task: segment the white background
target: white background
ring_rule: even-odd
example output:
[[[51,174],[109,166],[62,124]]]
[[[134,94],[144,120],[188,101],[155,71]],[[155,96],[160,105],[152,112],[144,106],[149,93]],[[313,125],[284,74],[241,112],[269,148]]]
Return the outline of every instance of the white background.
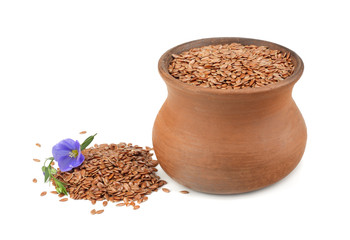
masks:
[[[350,96],[349,91],[350,45],[349,30],[350,16],[346,1],[165,1],[63,1],[10,0],[0,2],[0,79],[1,213],[0,239],[253,239],[349,239],[350,205],[349,110]],[[68,137],[82,141],[88,135],[78,135],[80,131],[87,130],[89,134],[98,133],[95,143],[130,142],[143,146],[152,146],[151,136],[154,119],[167,95],[166,87],[157,70],[158,59],[167,49],[184,42],[201,38],[225,36],[250,37],[276,42],[297,52],[305,62],[305,72],[293,91],[293,96],[305,119],[308,129],[308,141],[304,157],[295,171],[277,184],[256,192],[227,196],[218,196],[192,192],[186,196],[177,192],[185,188],[174,182],[158,167],[160,176],[168,181],[169,195],[161,191],[149,196],[149,200],[136,211],[129,208],[118,208],[111,204],[106,207],[104,214],[92,216],[89,211],[94,208],[101,209],[101,204],[93,206],[87,201],[69,201],[62,204],[52,193],[40,198],[41,191],[54,189],[43,182],[39,163],[33,162],[33,158],[43,159],[51,155],[51,147],[60,140]],[[31,183],[34,177],[38,178],[38,184]],[[42,143],[41,149],[35,146],[36,142]]]

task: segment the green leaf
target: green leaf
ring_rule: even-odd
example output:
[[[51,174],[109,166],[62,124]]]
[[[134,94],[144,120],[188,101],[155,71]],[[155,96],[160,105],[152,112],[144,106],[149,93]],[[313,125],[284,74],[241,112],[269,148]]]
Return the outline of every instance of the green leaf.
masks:
[[[55,178],[53,178],[55,182],[56,188],[56,190],[59,194],[62,193],[66,195],[68,195],[67,191],[64,185],[66,184],[62,182],[61,182]]]
[[[57,170],[51,166],[51,164],[52,160],[48,166],[48,169],[50,176],[51,177],[57,173]]]
[[[94,139],[94,138],[97,134],[97,133],[93,135],[88,137],[81,145],[81,150],[83,150],[87,148],[85,147],[89,147],[88,146]]]
[[[51,175],[55,175],[57,172],[57,170],[55,168],[51,167],[50,169]]]
[[[48,167],[45,167],[44,171],[45,175],[45,176],[44,182],[47,182],[49,180],[50,176],[49,170]]]

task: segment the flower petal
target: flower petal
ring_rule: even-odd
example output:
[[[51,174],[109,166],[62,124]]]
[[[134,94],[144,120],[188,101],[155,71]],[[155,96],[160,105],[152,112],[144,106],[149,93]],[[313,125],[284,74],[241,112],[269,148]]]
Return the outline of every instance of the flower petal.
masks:
[[[55,160],[58,161],[58,159],[64,156],[69,156],[70,152],[75,149],[76,142],[74,140],[70,139],[65,139],[61,141],[54,146],[53,146],[52,150],[52,154]]]
[[[72,164],[73,168],[77,167],[81,165],[85,159],[84,155],[79,152],[79,153],[76,159],[75,159],[71,161],[71,166]]]
[[[73,150],[76,149],[76,141],[75,141],[72,139],[65,139],[59,142],[59,143],[61,146],[66,148],[67,149]]]
[[[75,142],[75,150],[78,150],[80,152],[81,151],[81,147],[79,142],[77,139]]]
[[[61,171],[63,172],[70,171],[73,167],[71,163],[75,160],[68,156],[63,156],[57,159],[58,165]]]
[[[52,154],[56,162],[57,160],[58,162],[58,159],[65,156],[69,156],[69,155],[71,151],[71,150],[62,149],[61,146],[57,145],[55,145],[52,150]]]

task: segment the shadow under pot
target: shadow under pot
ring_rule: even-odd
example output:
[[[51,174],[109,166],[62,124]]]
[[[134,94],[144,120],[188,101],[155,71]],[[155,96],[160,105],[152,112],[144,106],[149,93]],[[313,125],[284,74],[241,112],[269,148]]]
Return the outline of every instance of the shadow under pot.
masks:
[[[301,159],[305,148],[307,136],[305,122],[292,97],[293,86],[301,76],[303,71],[303,63],[300,57],[294,52],[287,48],[277,44],[261,40],[242,38],[210,38],[190,42],[174,47],[163,54],[159,61],[159,73],[167,85],[168,96],[156,118],[153,129],[153,144],[155,153],[161,166],[168,175],[180,184],[197,191],[216,194],[231,194],[247,192],[263,188],[280,180],[289,174],[297,165]],[[169,65],[173,58],[172,54],[179,54],[190,49],[210,45],[225,44],[238,43],[245,45],[265,46],[283,53],[290,53],[290,57],[295,68],[293,74],[281,81],[259,88],[229,89],[214,89],[195,86],[182,82],[171,75],[168,70]]]

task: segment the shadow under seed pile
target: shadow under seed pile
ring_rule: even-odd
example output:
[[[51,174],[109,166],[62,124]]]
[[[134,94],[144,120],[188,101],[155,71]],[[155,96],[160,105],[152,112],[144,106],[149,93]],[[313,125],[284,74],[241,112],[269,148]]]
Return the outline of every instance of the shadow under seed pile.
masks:
[[[93,202],[104,200],[115,202],[123,200],[124,202],[135,201],[139,203],[147,200],[147,195],[158,190],[158,188],[166,184],[166,181],[162,180],[156,175],[158,162],[152,159],[152,153],[150,153],[151,148],[144,149],[136,145],[122,143],[118,144],[107,144],[95,145],[94,147],[83,150],[82,152],[85,157],[85,160],[82,165],[68,172],[61,172],[59,169],[55,177],[67,184],[66,189],[72,199],[86,199]]]

